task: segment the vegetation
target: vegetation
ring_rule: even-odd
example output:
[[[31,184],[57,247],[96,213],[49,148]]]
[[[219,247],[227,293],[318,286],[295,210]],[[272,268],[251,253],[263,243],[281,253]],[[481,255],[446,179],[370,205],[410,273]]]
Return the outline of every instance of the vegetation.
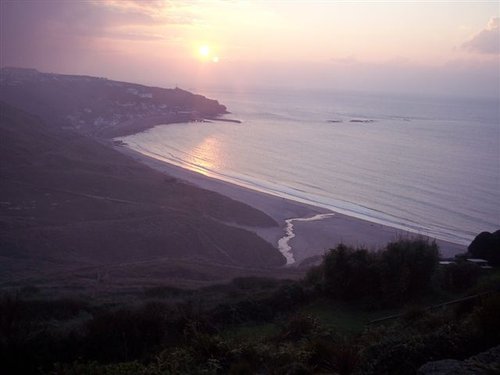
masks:
[[[500,230],[493,233],[487,232],[483,232],[476,236],[476,237],[471,243],[468,248],[469,253],[474,257],[483,259],[488,260],[491,265],[496,266],[500,266]]]
[[[307,278],[313,285],[332,297],[347,300],[372,299],[383,306],[394,305],[399,305],[420,296],[424,295],[430,290],[432,281],[438,264],[438,249],[435,243],[430,244],[423,240],[402,240],[388,244],[386,250],[379,252],[370,252],[364,249],[355,249],[342,245],[330,251],[325,257],[322,265],[310,271]]]
[[[255,278],[239,278],[229,284],[188,291],[167,287],[144,290],[142,301],[127,305],[100,305],[69,299],[48,300],[42,298],[43,292],[29,286],[0,298],[0,366],[6,370],[1,373],[46,374],[145,374],[298,374],[321,373],[356,374],[410,374],[427,361],[445,358],[462,359],[500,343],[500,297],[494,290],[500,278],[496,269],[488,275],[479,275],[478,269],[458,264],[456,268],[438,268],[437,245],[421,240],[402,240],[390,244],[378,253],[340,245],[329,252],[321,265],[311,270],[303,281],[285,281]],[[430,309],[424,306],[476,292],[483,294],[448,306]],[[398,318],[369,323],[385,315],[397,315]],[[461,283],[462,275],[476,275]]]
[[[481,272],[480,267],[475,264],[468,262],[465,260],[458,260],[457,263],[452,263],[443,268],[441,275],[441,284],[444,289],[452,291],[462,291],[472,287],[476,284]]]

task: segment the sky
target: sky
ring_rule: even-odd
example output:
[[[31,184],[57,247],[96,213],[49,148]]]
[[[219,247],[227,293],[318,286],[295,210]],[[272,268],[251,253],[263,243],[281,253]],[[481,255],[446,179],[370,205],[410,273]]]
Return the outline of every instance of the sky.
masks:
[[[85,74],[166,87],[176,86],[191,89],[206,87],[283,87],[468,96],[473,97],[500,97],[500,4],[496,1],[326,1],[247,1],[107,0],[14,0],[1,0],[0,5],[0,65],[35,68],[45,72]]]

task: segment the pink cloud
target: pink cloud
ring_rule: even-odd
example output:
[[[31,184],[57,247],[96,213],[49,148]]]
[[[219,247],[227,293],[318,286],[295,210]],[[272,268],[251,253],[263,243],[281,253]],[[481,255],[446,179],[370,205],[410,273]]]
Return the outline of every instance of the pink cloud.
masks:
[[[500,28],[499,30],[500,18],[498,17],[492,17],[485,28],[476,34],[469,40],[464,43],[462,47],[470,51],[485,54],[500,54]]]

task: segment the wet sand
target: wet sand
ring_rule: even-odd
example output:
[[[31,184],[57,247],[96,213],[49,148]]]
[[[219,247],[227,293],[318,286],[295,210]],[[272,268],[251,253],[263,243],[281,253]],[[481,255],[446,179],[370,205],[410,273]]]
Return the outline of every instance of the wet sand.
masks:
[[[293,231],[295,235],[288,243],[296,265],[300,265],[305,260],[309,260],[320,257],[329,249],[340,243],[376,250],[391,241],[401,238],[410,238],[418,236],[417,234],[333,212],[326,209],[309,205],[253,190],[197,173],[142,154],[122,145],[115,145],[115,149],[147,165],[172,177],[187,182],[204,189],[217,192],[232,199],[242,202],[264,212],[279,223],[279,227],[271,228],[246,228],[256,233],[274,246],[278,248],[278,241],[286,235],[286,220],[296,218],[309,218],[319,214],[335,213],[323,219],[311,221],[293,221]],[[448,257],[467,251],[465,246],[444,241],[437,240],[442,257]]]

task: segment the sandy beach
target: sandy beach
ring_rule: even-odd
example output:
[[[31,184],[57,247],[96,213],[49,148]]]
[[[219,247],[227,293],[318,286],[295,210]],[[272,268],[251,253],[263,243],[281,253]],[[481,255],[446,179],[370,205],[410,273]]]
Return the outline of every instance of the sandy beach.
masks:
[[[401,238],[411,238],[419,235],[413,233],[352,217],[322,208],[309,205],[253,190],[194,172],[142,154],[123,145],[117,145],[115,149],[152,168],[180,180],[187,182],[204,189],[217,192],[232,199],[242,202],[264,212],[279,223],[279,228],[245,228],[253,231],[277,248],[278,241],[286,235],[287,219],[308,218],[321,214],[332,214],[320,220],[306,221],[292,221],[294,237],[288,241],[294,261],[295,267],[320,257],[329,249],[340,243],[376,250],[391,241]],[[442,257],[449,257],[466,251],[466,246],[436,239]]]

